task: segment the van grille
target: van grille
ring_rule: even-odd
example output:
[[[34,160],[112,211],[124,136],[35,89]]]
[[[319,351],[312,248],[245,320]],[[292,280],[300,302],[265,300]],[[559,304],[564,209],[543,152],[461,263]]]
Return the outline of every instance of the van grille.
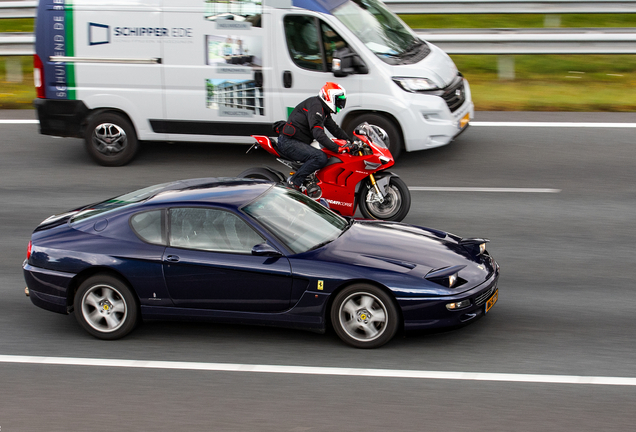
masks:
[[[459,108],[462,106],[466,99],[464,84],[464,81],[461,75],[458,75],[452,83],[447,87],[443,91],[442,97],[447,104],[451,112],[455,112]]]

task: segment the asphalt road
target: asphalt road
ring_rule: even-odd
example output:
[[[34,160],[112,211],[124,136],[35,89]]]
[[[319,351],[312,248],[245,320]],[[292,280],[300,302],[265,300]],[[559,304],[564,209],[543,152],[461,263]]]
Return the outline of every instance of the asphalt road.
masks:
[[[356,350],[343,345],[334,334],[321,335],[293,330],[194,323],[149,322],[122,340],[110,342],[96,340],[80,329],[73,316],[62,316],[37,308],[25,297],[21,267],[32,228],[51,214],[151,184],[182,178],[235,175],[250,166],[278,164],[264,153],[244,155],[245,146],[144,143],[140,156],[127,167],[103,168],[91,163],[79,140],[40,136],[35,125],[0,125],[0,356],[15,355],[410,370],[592,376],[636,377],[636,304],[634,248],[636,244],[635,129],[595,128],[472,127],[455,142],[443,148],[403,155],[393,169],[411,186],[560,189],[560,193],[413,192],[413,205],[405,222],[442,229],[459,235],[490,237],[489,250],[501,265],[500,300],[486,317],[463,329],[432,334],[410,332],[378,350]],[[625,386],[360,377],[24,364],[0,363],[0,431],[172,431],[176,430],[263,431],[627,431],[636,429],[636,386]],[[630,122],[634,117],[626,114],[478,113],[478,120]],[[0,118],[27,118],[32,113],[0,112]]]

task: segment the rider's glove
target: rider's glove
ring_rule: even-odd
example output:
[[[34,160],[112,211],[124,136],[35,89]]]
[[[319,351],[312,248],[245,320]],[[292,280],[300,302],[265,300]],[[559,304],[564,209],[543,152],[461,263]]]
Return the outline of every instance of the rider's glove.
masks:
[[[342,146],[339,147],[338,152],[339,153],[350,153],[355,149],[355,145],[350,141],[346,141],[348,142]]]

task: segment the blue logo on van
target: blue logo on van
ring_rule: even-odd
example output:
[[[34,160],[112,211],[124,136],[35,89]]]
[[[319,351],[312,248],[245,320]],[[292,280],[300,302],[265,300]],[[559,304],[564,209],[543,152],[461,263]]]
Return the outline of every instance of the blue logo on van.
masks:
[[[110,26],[106,25],[89,22],[88,25],[88,39],[89,45],[98,45],[110,43]]]

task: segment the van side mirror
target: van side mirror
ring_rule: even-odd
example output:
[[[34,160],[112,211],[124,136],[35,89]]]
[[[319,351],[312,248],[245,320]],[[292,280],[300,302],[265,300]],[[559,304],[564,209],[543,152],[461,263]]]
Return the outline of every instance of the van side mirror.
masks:
[[[368,68],[359,55],[347,47],[336,50],[333,54],[332,67],[332,71],[335,77],[343,77],[354,73],[361,74],[368,74]]]

